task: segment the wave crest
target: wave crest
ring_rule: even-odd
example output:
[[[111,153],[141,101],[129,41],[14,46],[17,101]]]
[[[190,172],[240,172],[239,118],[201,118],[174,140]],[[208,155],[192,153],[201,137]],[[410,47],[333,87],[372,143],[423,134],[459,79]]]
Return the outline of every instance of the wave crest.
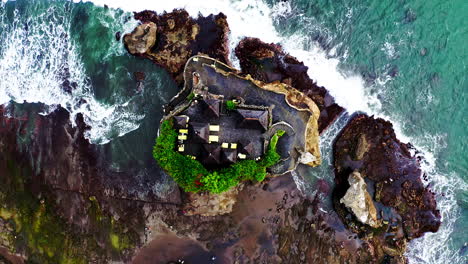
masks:
[[[110,106],[100,102],[95,99],[91,82],[87,75],[76,45],[70,36],[71,11],[72,3],[53,3],[47,8],[36,10],[34,5],[27,6],[25,10],[14,9],[12,21],[7,21],[6,10],[6,4],[2,2],[0,12],[3,12],[0,28],[0,42],[2,46],[0,50],[0,74],[2,81],[0,85],[0,104],[8,104],[11,100],[20,103],[27,103],[40,102],[51,107],[44,114],[49,113],[60,105],[69,111],[72,125],[78,113],[83,113],[85,122],[92,127],[85,136],[93,143],[107,143],[111,138],[125,134],[138,128],[138,123],[144,116],[130,111],[129,101]]]

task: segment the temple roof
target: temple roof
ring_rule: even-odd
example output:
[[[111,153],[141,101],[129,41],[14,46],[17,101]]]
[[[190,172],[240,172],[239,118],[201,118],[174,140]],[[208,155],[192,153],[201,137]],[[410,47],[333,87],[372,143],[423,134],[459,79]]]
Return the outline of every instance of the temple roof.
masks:
[[[242,119],[239,124],[239,128],[260,129],[266,131],[268,127],[268,111],[266,110],[256,110],[238,109],[237,112],[241,115]]]
[[[187,127],[188,117],[188,116],[183,115],[181,116],[174,116],[174,124],[175,128],[182,129],[180,128],[185,128]]]
[[[208,143],[209,137],[209,128],[208,124],[204,123],[200,123],[192,122],[190,124],[191,128],[189,132],[194,141],[200,143]]]
[[[210,165],[216,165],[220,163],[220,155],[221,149],[219,144],[204,144],[203,147],[204,155],[203,153],[202,159],[202,163]]]
[[[204,107],[204,114],[205,114],[210,117],[213,117],[218,118],[220,115],[220,100],[216,99],[204,99],[206,100],[202,100]]]
[[[240,143],[241,147],[241,151],[244,155],[245,154],[250,157],[253,156],[254,150],[254,143],[252,141],[246,140],[242,140]]]
[[[221,157],[223,162],[230,163],[235,163],[237,160],[237,150],[235,149],[223,149],[222,152]]]

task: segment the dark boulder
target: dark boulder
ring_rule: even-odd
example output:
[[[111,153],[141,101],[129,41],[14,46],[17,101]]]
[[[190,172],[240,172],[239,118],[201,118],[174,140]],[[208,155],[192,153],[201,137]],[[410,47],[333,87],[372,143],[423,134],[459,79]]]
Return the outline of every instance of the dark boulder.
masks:
[[[356,221],[338,200],[342,198],[349,186],[347,180],[350,173],[357,171],[364,177],[377,209],[377,213],[385,231],[379,236],[388,236],[401,241],[420,237],[426,232],[436,232],[440,225],[440,213],[436,206],[435,195],[422,182],[422,173],[418,159],[415,155],[411,145],[402,143],[397,139],[391,123],[382,119],[371,117],[362,114],[354,117],[341,132],[334,145],[334,159],[336,187],[334,193],[335,208],[349,227],[362,235],[366,235],[374,231]]]

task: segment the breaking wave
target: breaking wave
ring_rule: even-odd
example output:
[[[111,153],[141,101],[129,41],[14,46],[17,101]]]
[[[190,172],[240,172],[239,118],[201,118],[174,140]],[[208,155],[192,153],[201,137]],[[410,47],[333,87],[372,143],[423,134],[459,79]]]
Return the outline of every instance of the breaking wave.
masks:
[[[0,40],[2,44],[0,51],[0,104],[7,104],[11,101],[19,103],[29,103],[40,102],[48,106],[48,110],[42,114],[47,114],[60,105],[69,111],[71,120],[73,124],[78,113],[82,113],[85,121],[92,128],[84,135],[93,143],[105,143],[114,137],[120,136],[138,128],[138,121],[144,117],[131,110],[132,100],[115,105],[107,105],[97,101],[94,96],[92,84],[87,76],[76,45],[70,36],[71,11],[72,5],[51,5],[38,13],[26,18],[15,8],[12,21],[6,21],[7,17],[5,7],[5,3],[1,3],[0,10],[2,14],[0,29]],[[30,12],[37,12],[37,10],[30,10]]]

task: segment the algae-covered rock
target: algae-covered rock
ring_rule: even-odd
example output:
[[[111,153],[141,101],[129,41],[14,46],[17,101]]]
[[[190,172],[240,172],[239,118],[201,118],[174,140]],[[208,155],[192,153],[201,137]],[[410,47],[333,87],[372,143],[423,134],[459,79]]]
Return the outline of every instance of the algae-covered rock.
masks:
[[[6,117],[4,108],[0,106],[0,192],[0,247],[8,248],[10,252],[23,255],[32,263],[107,263],[114,255],[119,254],[119,259],[126,260],[138,243],[139,213],[138,202],[114,199],[105,196],[105,191],[113,190],[113,194],[118,194],[117,189],[105,185],[102,179],[109,176],[105,171],[98,171],[93,149],[83,134],[86,128],[81,118],[76,119],[78,125],[72,128],[68,113],[61,108],[48,115],[40,115],[36,113],[23,113],[21,121],[13,115]],[[91,193],[99,195],[100,199],[88,199]],[[125,189],[132,187],[127,184]],[[20,143],[28,145],[23,147]]]
[[[364,180],[361,176],[359,172],[354,172],[349,175],[348,181],[350,186],[346,193],[344,197],[340,199],[340,202],[344,204],[347,208],[351,210],[358,220],[365,224],[375,227],[379,226],[377,219],[377,212],[371,197],[367,191],[367,186]]]

